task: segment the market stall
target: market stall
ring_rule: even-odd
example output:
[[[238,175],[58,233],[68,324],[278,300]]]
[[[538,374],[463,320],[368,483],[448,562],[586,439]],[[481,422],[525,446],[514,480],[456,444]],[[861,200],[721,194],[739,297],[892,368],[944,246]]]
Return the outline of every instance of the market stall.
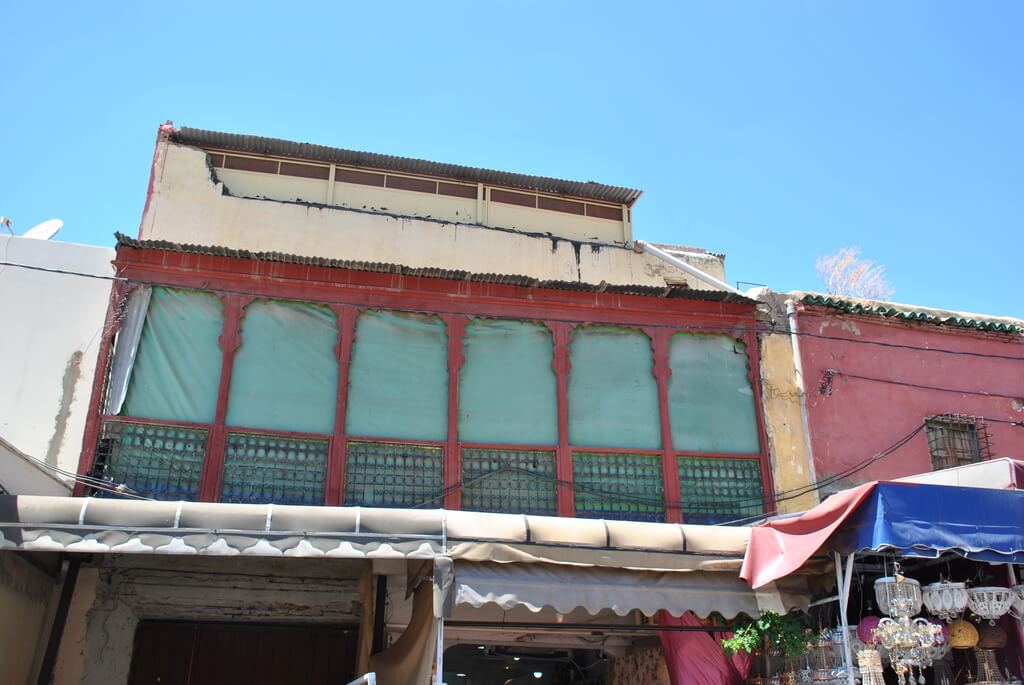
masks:
[[[977,632],[995,634],[987,644],[1007,643],[992,629],[1003,616],[1017,617],[1024,606],[1024,586],[1017,582],[1014,565],[1024,564],[1024,491],[885,482],[874,482],[836,494],[799,517],[772,521],[753,530],[740,575],[755,589],[797,571],[816,555],[829,554],[834,560],[847,682],[854,683],[856,656],[847,619],[855,566],[868,558],[883,571],[872,589],[883,614],[876,628],[859,630],[862,638],[886,648],[877,653],[870,645],[861,651],[863,683],[881,683],[881,671],[872,654],[887,653],[900,682],[924,682],[923,670],[937,662],[948,648],[975,648],[984,637]],[[1001,565],[990,584],[981,585],[945,578],[924,587],[912,576],[910,568],[935,575],[935,563],[920,561],[944,559]],[[987,649],[981,648],[973,668],[980,682],[1008,682]],[[1017,655],[1021,645],[1020,621],[1004,621],[1012,630]],[[936,621],[918,616],[925,605]],[[942,682],[942,668],[936,668],[933,677]]]

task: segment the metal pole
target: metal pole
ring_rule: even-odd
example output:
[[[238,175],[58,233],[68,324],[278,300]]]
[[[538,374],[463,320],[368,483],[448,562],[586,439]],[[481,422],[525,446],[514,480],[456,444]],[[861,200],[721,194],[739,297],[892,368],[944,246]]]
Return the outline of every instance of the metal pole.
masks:
[[[443,633],[444,625],[444,621],[443,617],[438,617],[436,655],[436,664],[435,685],[444,685],[443,680],[443,664],[444,642]]]
[[[848,555],[848,564],[845,575],[843,571],[842,555],[835,551],[834,556],[836,567],[836,573],[840,603],[840,616],[844,649],[844,658],[847,675],[848,685],[855,685],[853,670],[852,653],[847,616],[847,611],[854,558],[854,554]]]
[[[80,566],[80,557],[76,555],[71,555],[68,562],[56,610],[41,665],[37,681],[38,685],[49,685],[52,680],[53,673],[71,602],[75,589]]]

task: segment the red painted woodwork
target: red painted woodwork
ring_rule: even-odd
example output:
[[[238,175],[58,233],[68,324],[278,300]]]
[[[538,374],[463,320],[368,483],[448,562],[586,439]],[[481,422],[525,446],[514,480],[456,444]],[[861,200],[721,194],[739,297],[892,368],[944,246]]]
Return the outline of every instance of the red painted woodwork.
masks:
[[[552,367],[556,375],[557,408],[558,414],[557,424],[559,441],[556,451],[555,469],[558,482],[556,497],[556,508],[559,516],[568,517],[575,517],[575,500],[572,485],[574,478],[572,451],[569,444],[568,385],[568,375],[571,369],[568,348],[571,326],[565,323],[549,324],[552,331],[554,344]]]
[[[456,314],[634,326],[647,325],[729,332],[740,322],[753,326],[754,303],[722,302],[562,290],[483,283],[437,278],[410,276],[192,254],[160,250],[119,247],[116,263],[118,275],[131,280],[220,292],[338,304],[448,314]]]
[[[668,385],[671,375],[668,357],[671,331],[659,329],[650,333],[653,350],[653,366],[652,371],[657,384],[658,400],[661,425],[662,449],[661,458],[666,521],[679,523],[683,521],[681,506],[680,486],[678,469],[674,455],[670,416],[668,404]]]
[[[989,418],[988,429],[993,457],[1021,457],[1024,453],[1024,429],[1004,422],[1024,420],[1021,398],[1024,394],[1024,337],[1014,335],[982,332],[926,323],[905,322],[864,315],[850,315],[819,307],[802,307],[797,315],[806,390],[811,444],[817,481],[840,476],[836,489],[872,480],[886,480],[933,470],[926,434],[923,430],[899,450],[850,474],[846,474],[919,427],[930,416],[953,413]],[[827,370],[890,381],[881,382],[836,375],[822,394],[822,382]],[[907,387],[896,382],[939,388]]]
[[[342,505],[345,485],[345,470],[347,459],[347,437],[346,432],[347,402],[350,364],[355,332],[355,322],[361,310],[350,307],[337,306],[333,308],[338,318],[338,344],[335,349],[338,360],[338,377],[334,431],[328,463],[327,480],[325,491],[325,505],[335,506]]]
[[[444,507],[448,509],[461,509],[461,494],[462,472],[461,453],[458,440],[458,407],[459,373],[464,362],[463,351],[464,334],[467,321],[465,317],[447,315],[443,317],[447,327],[448,341],[448,388],[447,439],[444,451],[443,479]]]
[[[199,500],[206,502],[215,502],[219,500],[223,475],[224,454],[227,434],[225,424],[234,356],[241,342],[241,327],[242,311],[252,298],[235,295],[226,295],[221,297],[224,302],[224,320],[223,331],[219,341],[222,349],[222,360],[214,422],[210,428],[200,485]]]
[[[755,399],[755,411],[760,452],[762,456],[760,460],[760,469],[762,484],[762,489],[766,505],[765,512],[771,514],[776,512],[776,498],[770,461],[768,457],[770,451],[764,414],[761,403],[762,391],[760,372],[760,347],[757,334],[753,332],[748,332],[742,336],[749,356],[748,376]]]
[[[616,454],[656,454],[661,456],[667,521],[682,521],[677,456],[760,458],[765,496],[773,493],[760,400],[760,379],[754,308],[752,303],[729,303],[522,287],[278,263],[157,250],[120,247],[115,264],[121,277],[153,284],[201,289],[219,293],[225,303],[225,324],[220,341],[223,356],[216,414],[213,425],[165,423],[210,429],[199,499],[216,502],[220,494],[227,430],[330,439],[325,505],[344,505],[346,452],[349,440],[438,446],[443,448],[444,507],[458,509],[461,503],[461,447],[458,438],[458,380],[463,361],[463,333],[471,316],[494,316],[538,321],[550,327],[554,343],[552,367],[556,375],[559,444],[550,446],[512,445],[473,445],[513,450],[550,449],[555,452],[558,515],[574,516],[573,449],[569,444],[568,387],[570,334],[577,324],[627,325],[644,331],[652,340],[662,433],[662,450],[581,448],[574,451]],[[233,360],[241,338],[241,318],[245,304],[258,297],[304,300],[330,305],[338,317],[338,342],[335,349],[339,364],[334,434],[330,436],[225,426]],[[347,435],[345,426],[349,370],[357,316],[367,307],[441,314],[448,328],[449,348],[448,438],[444,441],[395,439]],[[667,392],[670,375],[668,360],[669,338],[674,330],[693,330],[734,335],[743,330],[750,357],[750,379],[755,391],[761,451],[757,454],[721,454],[682,452],[673,450]],[[112,300],[103,337],[80,468],[83,474],[91,468],[103,418],[100,407],[122,293]],[[119,282],[114,291],[125,291],[128,285]]]
[[[130,288],[128,284],[123,282],[115,282],[112,287],[107,311],[101,335],[96,367],[88,410],[86,425],[83,436],[83,443],[78,466],[77,473],[85,475],[91,473],[95,460],[95,454],[100,434],[101,422],[98,418],[102,412],[102,406],[105,399],[109,369],[113,353],[113,344],[121,323],[121,314]],[[76,481],[73,491],[73,496],[82,496],[86,494],[86,486],[80,481]]]

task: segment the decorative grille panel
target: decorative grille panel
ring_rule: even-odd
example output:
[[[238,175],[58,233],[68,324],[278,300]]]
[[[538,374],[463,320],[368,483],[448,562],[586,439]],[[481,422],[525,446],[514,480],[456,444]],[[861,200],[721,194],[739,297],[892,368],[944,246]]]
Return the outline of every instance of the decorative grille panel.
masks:
[[[196,500],[198,495],[207,437],[207,430],[171,426],[119,421],[107,421],[102,424],[100,443],[97,450],[97,463],[104,478],[116,484],[122,484],[139,494],[150,498],[166,500]]]
[[[442,506],[442,451],[441,447],[380,442],[363,442],[354,441],[348,443],[344,505],[349,506],[409,507],[438,508]]]
[[[709,524],[733,521],[759,515],[764,513],[764,502],[759,459],[678,457],[679,478],[682,497],[683,518],[686,523]]]
[[[573,460],[576,516],[582,518],[598,518],[660,522],[665,520],[661,459],[660,455],[582,453],[575,452]]]
[[[227,436],[221,498],[222,502],[323,505],[329,446],[327,439],[309,439],[249,433],[230,432]]]
[[[553,452],[470,448],[463,448],[462,453],[462,467],[463,473],[462,508],[466,510],[544,515],[556,515],[555,457]]]

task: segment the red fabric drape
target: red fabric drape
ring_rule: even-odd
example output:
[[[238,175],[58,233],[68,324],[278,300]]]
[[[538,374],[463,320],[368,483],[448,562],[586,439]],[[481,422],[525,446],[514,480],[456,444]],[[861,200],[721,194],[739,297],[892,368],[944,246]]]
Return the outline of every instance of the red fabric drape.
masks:
[[[721,641],[731,634],[698,632],[667,631],[659,633],[672,685],[740,685],[750,672],[751,657],[743,653],[738,653],[729,658],[721,649]],[[677,618],[663,611],[658,614],[659,625],[690,626],[702,625],[691,612]]]
[[[795,572],[827,541],[832,534],[874,490],[878,482],[871,482],[833,495],[817,506],[795,518],[769,522],[753,529],[740,574],[754,589]]]

